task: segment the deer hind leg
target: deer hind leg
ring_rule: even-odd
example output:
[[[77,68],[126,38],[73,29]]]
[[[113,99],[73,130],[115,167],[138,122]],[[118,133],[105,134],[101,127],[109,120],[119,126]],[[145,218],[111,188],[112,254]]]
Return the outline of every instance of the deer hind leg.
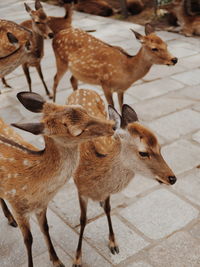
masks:
[[[46,84],[44,80],[43,74],[42,71],[41,66],[39,63],[36,67],[37,71],[42,82],[45,89],[47,95],[51,98],[53,97],[51,96]]]
[[[17,227],[17,223],[14,218],[12,214],[8,208],[4,200],[0,198],[0,201],[3,212],[5,216],[8,220],[8,224],[14,227]]]
[[[36,213],[36,216],[41,230],[44,236],[48,249],[50,257],[50,259],[53,263],[53,266],[58,267],[65,267],[64,265],[59,259],[57,255],[51,240],[49,232],[49,228],[46,216],[46,207],[45,209],[38,213]]]
[[[111,209],[110,202],[110,197],[108,197],[105,201],[103,206],[105,213],[107,217],[109,229],[109,247],[112,254],[118,254],[119,252],[119,248],[116,242],[114,233],[113,229],[112,224],[110,213]]]
[[[72,75],[70,79],[71,84],[74,91],[78,89],[78,80]]]
[[[122,107],[124,99],[124,93],[123,92],[119,92],[118,95],[118,101],[121,112],[122,111]]]
[[[5,78],[4,77],[1,79],[4,86],[8,88],[12,88],[7,82]]]
[[[27,64],[23,64],[22,66],[24,73],[26,77],[27,83],[28,81],[29,91],[32,92],[31,77],[30,78],[29,68]]]
[[[30,229],[29,218],[30,220],[29,216],[23,216],[23,217],[19,215],[20,216],[16,216],[16,219],[23,236],[24,240],[24,243],[26,247],[28,258],[28,267],[33,267],[32,249],[32,245],[33,241],[32,235]]]
[[[109,104],[113,106],[114,108],[114,103],[112,93],[110,89],[111,88],[105,87],[107,86],[102,86],[104,93],[105,96],[108,103]]]
[[[71,267],[81,267],[82,265],[82,242],[84,230],[87,222],[87,207],[88,199],[83,197],[79,195],[79,200],[81,211],[80,222],[81,228],[79,238],[78,247],[77,245],[76,255],[73,266]]]
[[[56,74],[54,77],[53,94],[53,100],[55,103],[56,97],[56,93],[57,87],[61,79],[66,72],[68,68],[68,63],[67,61],[63,61],[58,57],[60,56],[56,56],[57,73]]]

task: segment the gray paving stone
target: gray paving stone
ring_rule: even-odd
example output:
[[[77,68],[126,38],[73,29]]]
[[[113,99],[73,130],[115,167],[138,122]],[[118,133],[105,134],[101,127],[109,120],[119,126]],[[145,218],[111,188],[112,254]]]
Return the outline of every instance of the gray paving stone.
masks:
[[[48,219],[50,230],[51,236],[62,249],[73,258],[74,258],[76,249],[78,242],[78,234],[76,233],[59,218],[52,212],[49,209],[48,215]],[[111,266],[108,261],[107,261],[100,255],[96,252],[96,250],[89,245],[84,241],[83,242],[83,266],[92,266],[97,267],[102,266],[109,267]]]
[[[128,93],[137,98],[135,99],[143,100],[151,98],[165,94],[171,91],[173,91],[182,88],[183,86],[181,83],[176,81],[169,78],[166,78],[162,79],[138,85],[133,86],[128,89]]]
[[[130,183],[127,188],[123,190],[123,193],[126,197],[131,198],[136,196],[157,185],[158,185],[158,182],[155,180],[149,179],[147,176],[147,178],[140,175],[136,175]]]
[[[192,135],[192,139],[199,143],[200,143],[200,131],[196,132],[196,133]]]
[[[194,55],[198,53],[198,51],[197,51],[193,49],[191,49],[193,50],[182,47],[176,46],[171,46],[170,48],[170,52],[175,56],[179,58],[181,58]]]
[[[164,116],[168,114],[179,110],[183,108],[185,108],[195,102],[189,99],[177,98],[176,96],[170,95],[165,95],[167,96],[148,100],[149,101],[142,101],[138,103],[135,104],[134,107],[140,119],[145,120],[152,120],[159,117]]]
[[[200,69],[193,69],[193,70],[181,73],[182,74],[176,74],[172,76],[172,78],[185,84],[190,86],[199,84],[200,82]]]
[[[93,246],[97,247],[100,252],[109,260],[114,264],[117,264],[138,252],[148,245],[148,242],[146,241],[137,234],[123,223],[115,216],[112,217],[113,226],[120,251],[120,253],[116,255],[110,253],[108,247],[108,229],[107,220],[105,216],[93,222],[88,225],[85,232],[86,237]]]
[[[200,266],[200,244],[189,235],[188,233],[184,232],[179,232],[170,237],[154,248],[149,252],[149,256],[153,265],[153,266],[158,267],[162,266],[165,267],[196,267]]]
[[[192,236],[200,241],[200,221],[198,220],[196,224],[189,230],[191,231],[189,231]]]
[[[174,188],[184,196],[196,204],[200,205],[200,193],[199,195],[200,189],[200,171],[198,168],[191,173],[186,176],[186,177],[179,179],[178,180],[174,187]]]
[[[191,221],[197,217],[199,213],[197,209],[194,208],[190,205],[183,201],[175,195],[165,189],[160,189],[155,191],[140,199],[135,203],[121,211],[120,214],[129,221],[148,237],[152,239],[159,239],[167,236],[180,229],[186,225]]]
[[[178,98],[191,99],[197,101],[199,101],[200,99],[200,93],[199,86],[187,86],[181,90],[172,94]]]
[[[199,165],[200,161],[200,150],[199,146],[197,146],[188,141],[184,140],[180,140],[178,141],[173,143],[164,147],[163,146],[162,153],[165,159],[176,175],[180,173],[182,173],[191,169]]]
[[[200,115],[199,113],[189,109],[185,109],[185,110],[180,111],[158,119],[150,123],[149,124],[150,128],[160,135],[160,136],[166,138],[168,141],[172,141],[179,138],[183,135],[185,135],[198,129],[199,129],[200,121]]]
[[[143,261],[138,262],[127,265],[125,266],[129,267],[152,267],[152,265],[150,265],[150,264]]]
[[[195,54],[195,55],[184,58],[181,58],[179,61],[179,65],[183,66],[183,67],[188,69],[191,70],[193,68],[195,68],[199,67],[200,55],[200,54]]]

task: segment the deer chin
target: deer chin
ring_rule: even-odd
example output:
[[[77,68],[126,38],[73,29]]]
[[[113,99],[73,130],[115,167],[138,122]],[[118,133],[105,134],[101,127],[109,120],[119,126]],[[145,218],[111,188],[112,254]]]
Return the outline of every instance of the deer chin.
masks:
[[[162,178],[156,175],[155,178],[160,184],[163,184],[170,185],[170,183]]]

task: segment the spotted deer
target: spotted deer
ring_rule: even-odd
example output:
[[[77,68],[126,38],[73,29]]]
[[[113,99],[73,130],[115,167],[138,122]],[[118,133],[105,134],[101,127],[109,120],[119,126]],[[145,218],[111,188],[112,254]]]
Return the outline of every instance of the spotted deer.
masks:
[[[186,14],[184,3],[184,0],[173,0],[173,1],[168,4],[167,4],[160,6],[160,8],[165,9],[177,17],[177,19],[181,27],[180,32],[181,33],[188,37],[195,35],[200,35],[200,16],[190,16]],[[170,27],[170,31],[176,31],[176,28],[171,29]]]
[[[35,214],[48,247],[50,258],[55,267],[63,267],[64,265],[59,259],[54,249],[49,233],[46,212],[49,201],[53,198],[58,191],[70,178],[78,164],[79,158],[79,144],[100,136],[110,136],[114,134],[113,123],[104,119],[99,119],[89,115],[84,108],[78,105],[69,105],[61,106],[45,102],[41,96],[35,93],[21,92],[17,96],[20,101],[28,110],[42,114],[42,120],[38,123],[34,123],[12,124],[18,128],[30,132],[37,135],[42,134],[44,138],[45,146],[43,150],[39,150],[31,145],[27,145],[22,139],[14,136],[7,125],[7,130],[0,128],[1,132],[0,137],[0,196],[5,215],[11,214],[6,205],[4,199],[10,203],[16,223],[13,222],[13,218],[8,217],[10,223],[15,226],[18,224],[23,235],[28,257],[28,267],[33,267],[32,252],[32,236],[29,223],[31,213]]]
[[[21,62],[23,70],[27,80],[29,87],[30,93],[32,90],[31,79],[29,71],[29,67],[35,67],[37,71],[45,89],[46,93],[46,94],[50,96],[50,93],[44,80],[44,79],[41,67],[41,61],[44,55],[44,42],[43,40],[48,38],[52,39],[54,35],[52,31],[48,25],[48,18],[44,11],[42,6],[39,0],[35,0],[35,10],[32,10],[25,2],[25,8],[31,17],[31,20],[27,20],[21,23],[20,26],[24,28],[23,29],[31,32],[31,39],[34,45],[34,52],[31,54],[29,56],[25,62],[23,61]],[[5,78],[3,78],[2,82],[3,82],[6,87],[8,85],[5,80]]]
[[[119,253],[119,249],[115,238],[110,215],[111,208],[110,203],[110,196],[119,192],[125,188],[137,173],[142,175],[159,181],[168,185],[176,183],[176,179],[175,175],[161,155],[160,146],[156,137],[152,131],[138,122],[138,117],[134,110],[129,105],[123,105],[121,117],[113,107],[109,106],[109,111],[110,119],[114,119],[116,130],[113,137],[100,137],[81,144],[80,149],[80,159],[79,164],[74,174],[74,180],[77,187],[80,204],[81,213],[80,222],[81,227],[79,240],[73,267],[82,267],[82,240],[84,231],[87,221],[87,204],[89,198],[95,201],[101,202],[107,217],[109,228],[109,247],[112,254]],[[93,116],[103,119],[107,119],[104,103],[98,94],[94,91],[81,89],[74,92],[69,98],[67,104],[80,104]]]
[[[73,75],[71,79],[72,86],[75,91],[78,87],[77,80],[80,80],[86,83],[100,85],[103,90],[108,103],[114,105],[112,94],[117,91],[120,106],[122,108],[124,92],[136,81],[148,73],[153,64],[174,65],[177,63],[177,58],[171,55],[168,50],[165,42],[155,34],[153,29],[148,23],[145,28],[146,36],[144,36],[132,30],[136,38],[141,42],[142,46],[138,53],[134,56],[128,55],[122,48],[109,45],[87,33],[79,29],[69,28],[58,33],[53,40],[53,47],[56,59],[57,72],[54,78],[53,93],[53,99],[56,100],[56,90],[60,80],[67,70],[69,68]]]

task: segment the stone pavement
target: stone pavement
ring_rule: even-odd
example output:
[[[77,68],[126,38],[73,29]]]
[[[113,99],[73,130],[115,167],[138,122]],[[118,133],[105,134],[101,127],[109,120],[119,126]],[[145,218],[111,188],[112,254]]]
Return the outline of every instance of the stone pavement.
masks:
[[[107,222],[102,210],[97,203],[91,202],[88,209],[88,216],[90,220],[86,228],[83,249],[83,267],[108,267],[112,266],[125,267],[195,267],[200,266],[200,171],[197,167],[200,163],[200,41],[196,38],[186,38],[180,35],[166,32],[158,32],[159,36],[166,40],[172,53],[180,59],[175,67],[159,66],[154,66],[146,77],[132,86],[126,93],[125,102],[132,105],[138,113],[140,119],[156,133],[162,145],[162,153],[169,164],[177,175],[179,181],[173,186],[161,185],[147,178],[136,176],[130,185],[120,194],[113,196],[112,201],[112,215],[115,232],[120,248],[120,255],[114,256],[110,253],[108,247],[108,231]],[[79,227],[79,209],[75,187],[72,180],[70,181],[49,205],[48,216],[52,238],[59,256],[67,267],[71,266],[77,243]],[[143,27],[128,23],[100,17],[75,13],[73,21],[74,25],[86,30],[95,29],[94,35],[114,45],[120,45],[133,55],[140,47],[129,29],[132,28],[143,33]],[[38,120],[38,116],[25,110],[18,102],[15,97],[17,92],[27,90],[27,83],[20,67],[7,77],[8,81],[14,90],[2,89],[2,95],[0,95],[0,115],[7,123]],[[27,267],[27,258],[20,231],[9,226],[0,210],[0,267]],[[43,237],[33,217],[32,224],[34,243],[33,250],[35,267],[46,267],[51,265]],[[0,2],[0,17],[20,22],[28,17],[23,7],[23,1],[9,0]],[[48,85],[51,89],[55,70],[55,62],[50,41],[46,41],[45,57],[42,63],[44,75]],[[73,91],[69,86],[69,72],[62,80],[59,87],[57,102],[64,105],[66,97]],[[44,95],[43,87],[35,70],[32,69],[31,77],[32,77],[34,91]],[[19,131],[22,136],[27,140],[38,146],[42,147],[42,139],[25,132]],[[45,5],[47,13],[53,15],[63,15],[63,10],[56,7]],[[82,88],[95,88],[95,86],[81,85]],[[95,89],[103,95],[99,87]]]

